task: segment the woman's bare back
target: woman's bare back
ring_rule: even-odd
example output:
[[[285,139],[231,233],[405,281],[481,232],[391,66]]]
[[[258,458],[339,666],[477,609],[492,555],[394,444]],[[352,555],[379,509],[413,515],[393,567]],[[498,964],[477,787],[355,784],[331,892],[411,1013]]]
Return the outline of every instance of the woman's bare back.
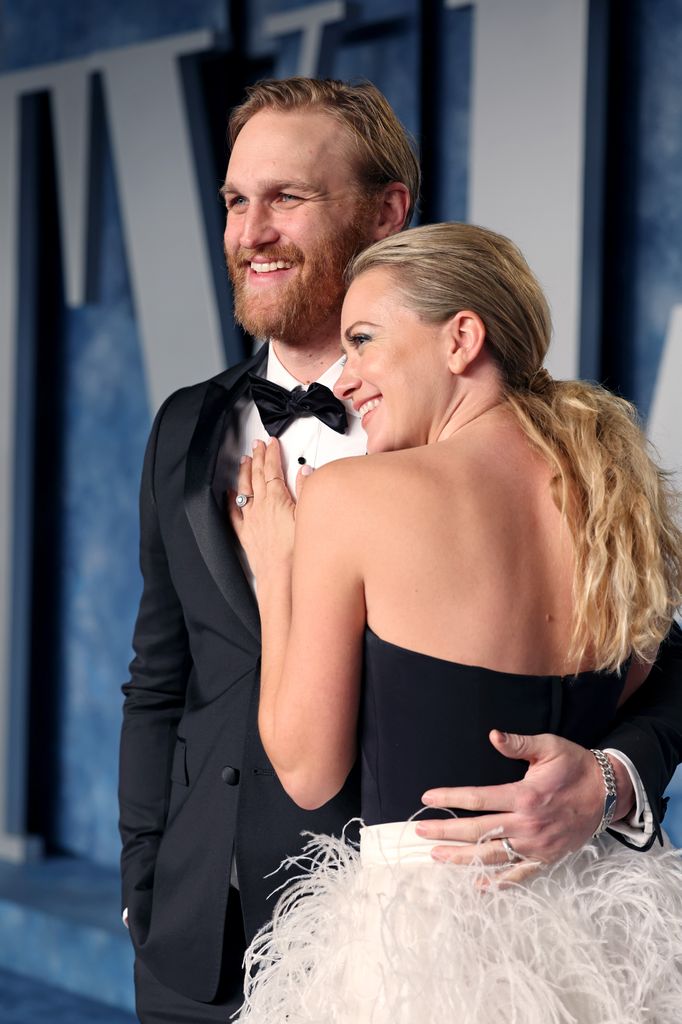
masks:
[[[570,534],[550,494],[551,472],[544,458],[535,453],[507,410],[498,410],[467,426],[445,443],[362,459],[363,495],[359,500],[363,513],[357,552],[364,581],[368,623],[377,635],[401,646],[457,662],[513,672],[533,674],[567,674],[584,667],[566,661],[571,634],[573,556]]]

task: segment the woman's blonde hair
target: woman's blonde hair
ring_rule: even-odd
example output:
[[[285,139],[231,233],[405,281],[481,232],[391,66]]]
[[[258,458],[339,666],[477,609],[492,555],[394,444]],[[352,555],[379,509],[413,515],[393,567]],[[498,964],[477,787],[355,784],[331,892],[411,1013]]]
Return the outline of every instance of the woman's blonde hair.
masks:
[[[264,79],[247,88],[245,101],[233,109],[229,117],[228,130],[229,144],[233,147],[239,133],[250,118],[263,109],[285,112],[307,110],[323,112],[336,120],[347,137],[360,184],[369,195],[394,182],[405,183],[410,195],[410,205],[404,224],[409,223],[418,200],[420,185],[420,167],[409,137],[385,96],[369,81],[352,84],[338,80],[293,77],[286,79]]]
[[[376,243],[356,257],[348,269],[348,281],[373,268],[386,267],[397,280],[405,305],[429,323],[442,323],[462,309],[477,313],[486,328],[486,343],[499,368],[504,395],[526,436],[552,466],[554,498],[570,529],[574,548],[574,626],[569,657],[579,663],[587,656],[596,669],[615,670],[632,654],[643,661],[651,661],[682,600],[682,534],[676,520],[680,502],[667,476],[653,461],[634,406],[593,383],[554,380],[542,365],[550,341],[551,319],[546,297],[519,249],[509,239],[488,230],[458,222],[419,227]]]

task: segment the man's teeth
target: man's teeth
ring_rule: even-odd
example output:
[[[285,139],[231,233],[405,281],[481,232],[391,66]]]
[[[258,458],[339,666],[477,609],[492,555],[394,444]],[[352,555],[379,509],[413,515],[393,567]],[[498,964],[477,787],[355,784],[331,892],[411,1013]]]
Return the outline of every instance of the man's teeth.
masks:
[[[362,405],[359,409],[359,413],[362,418],[365,414],[378,406],[381,402],[381,398],[375,398],[368,401]]]
[[[293,263],[281,260],[277,260],[269,263],[259,262],[251,262],[250,266],[253,271],[257,273],[268,273],[277,270],[293,268]]]

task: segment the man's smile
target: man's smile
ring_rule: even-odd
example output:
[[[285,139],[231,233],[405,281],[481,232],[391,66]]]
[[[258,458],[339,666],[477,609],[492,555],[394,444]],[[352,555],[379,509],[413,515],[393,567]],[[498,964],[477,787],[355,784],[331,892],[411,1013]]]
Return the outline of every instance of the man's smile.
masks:
[[[253,272],[260,274],[271,273],[277,270],[290,269],[294,266],[293,262],[281,260],[269,262],[260,262],[252,261],[248,264]]]

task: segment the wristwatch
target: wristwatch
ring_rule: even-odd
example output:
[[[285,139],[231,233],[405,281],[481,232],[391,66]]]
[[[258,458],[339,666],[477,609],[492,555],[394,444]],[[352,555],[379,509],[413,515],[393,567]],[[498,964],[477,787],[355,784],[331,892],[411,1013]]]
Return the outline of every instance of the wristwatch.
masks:
[[[611,823],[615,813],[617,798],[617,791],[615,774],[610,760],[603,750],[596,749],[590,750],[596,759],[601,771],[605,789],[603,807],[601,820],[593,835],[594,839],[607,830]]]

